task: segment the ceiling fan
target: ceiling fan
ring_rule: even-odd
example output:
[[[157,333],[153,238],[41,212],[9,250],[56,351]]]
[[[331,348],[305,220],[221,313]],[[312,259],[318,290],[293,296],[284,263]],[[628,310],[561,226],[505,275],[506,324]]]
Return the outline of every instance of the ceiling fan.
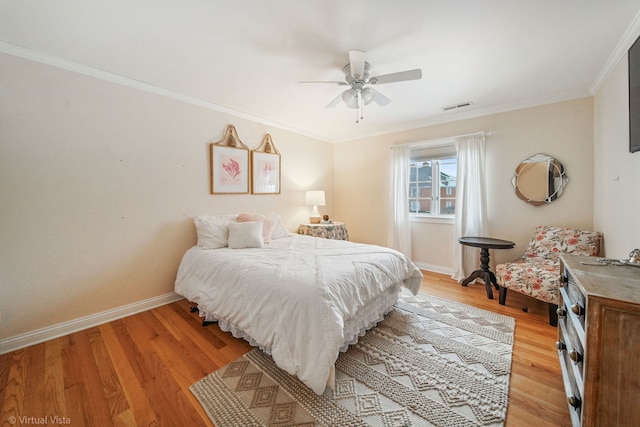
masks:
[[[371,65],[365,61],[364,51],[356,50],[349,50],[349,63],[343,67],[343,71],[345,74],[345,81],[304,81],[299,83],[325,83],[336,84],[340,86],[350,86],[350,88],[344,91],[326,105],[326,108],[331,108],[337,106],[341,100],[345,103],[347,107],[357,109],[359,117],[357,115],[356,123],[363,118],[363,107],[373,102],[381,106],[387,105],[392,101],[370,86],[375,85],[421,79],[422,75],[421,69],[416,69],[376,76],[370,76]]]

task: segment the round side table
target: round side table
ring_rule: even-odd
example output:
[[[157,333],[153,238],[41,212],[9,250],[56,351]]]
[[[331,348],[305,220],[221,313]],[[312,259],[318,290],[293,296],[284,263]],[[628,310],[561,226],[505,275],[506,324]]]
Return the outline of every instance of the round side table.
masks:
[[[330,222],[332,223],[309,224],[300,224],[296,233],[310,236],[338,240],[349,240],[349,237],[347,229],[344,223],[340,222]]]
[[[473,247],[477,247],[481,249],[480,258],[481,268],[475,271],[468,277],[462,281],[462,285],[466,286],[475,279],[479,278],[484,281],[488,299],[493,299],[492,284],[499,290],[495,274],[490,269],[489,264],[490,258],[489,249],[510,249],[515,247],[515,243],[510,241],[485,237],[462,237],[457,240],[463,245]]]

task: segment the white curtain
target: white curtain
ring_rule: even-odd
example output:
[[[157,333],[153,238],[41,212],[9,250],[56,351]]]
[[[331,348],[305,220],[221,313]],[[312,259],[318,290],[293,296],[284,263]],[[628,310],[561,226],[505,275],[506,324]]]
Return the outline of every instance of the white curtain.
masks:
[[[409,189],[410,157],[410,147],[403,145],[392,146],[392,172],[390,197],[391,195],[387,245],[411,258],[411,237],[409,215],[408,193]]]
[[[459,236],[476,236],[487,237],[487,219],[485,173],[485,139],[483,133],[455,138],[455,142],[457,153],[457,178],[454,232],[454,270],[452,278],[460,282],[479,267],[479,258],[478,249],[461,245],[458,241]]]

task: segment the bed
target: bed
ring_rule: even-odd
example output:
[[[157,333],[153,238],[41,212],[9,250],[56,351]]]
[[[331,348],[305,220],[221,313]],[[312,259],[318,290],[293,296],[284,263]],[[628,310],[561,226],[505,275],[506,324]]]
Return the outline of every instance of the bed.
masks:
[[[198,244],[187,251],[180,264],[175,284],[175,291],[196,304],[204,321],[217,321],[220,328],[231,333],[270,354],[279,367],[296,376],[317,394],[322,394],[331,383],[334,365],[339,353],[355,342],[368,329],[374,326],[392,308],[402,285],[417,294],[423,274],[404,254],[384,247],[287,233],[276,213],[265,216],[247,215],[232,215],[196,218]]]

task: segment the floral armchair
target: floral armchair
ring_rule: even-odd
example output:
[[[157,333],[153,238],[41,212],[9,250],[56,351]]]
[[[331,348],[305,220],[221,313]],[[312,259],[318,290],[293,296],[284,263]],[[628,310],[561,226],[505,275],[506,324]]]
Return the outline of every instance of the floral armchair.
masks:
[[[499,303],[505,305],[507,289],[518,292],[545,302],[549,303],[549,321],[552,326],[557,326],[558,291],[560,278],[560,265],[559,254],[564,253],[594,256],[599,255],[602,236],[600,232],[576,230],[543,226],[538,226],[533,237],[524,253],[517,261],[496,265],[496,276],[499,287]]]

